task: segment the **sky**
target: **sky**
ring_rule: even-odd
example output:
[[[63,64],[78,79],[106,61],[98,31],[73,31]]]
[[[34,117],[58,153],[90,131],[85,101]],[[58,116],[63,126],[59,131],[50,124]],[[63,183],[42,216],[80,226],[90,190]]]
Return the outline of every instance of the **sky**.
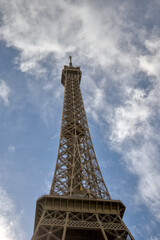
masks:
[[[57,156],[64,89],[60,82],[63,66],[69,63],[68,55],[73,55],[73,65],[81,67],[82,74],[81,87],[93,144],[101,170],[112,199],[120,199],[126,206],[124,221],[136,240],[160,240],[160,234],[160,96],[160,4],[160,0],[84,0],[38,0],[0,0],[0,240],[26,240],[31,239],[33,231],[36,201],[38,197],[49,193],[50,186],[53,176]]]

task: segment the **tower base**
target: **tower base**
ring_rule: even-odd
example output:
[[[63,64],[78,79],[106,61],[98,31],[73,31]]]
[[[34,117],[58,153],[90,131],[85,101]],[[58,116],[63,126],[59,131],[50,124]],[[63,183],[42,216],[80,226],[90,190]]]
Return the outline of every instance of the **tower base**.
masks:
[[[37,200],[36,209],[35,221],[34,232],[32,240],[114,240],[118,239],[129,240],[135,240],[124,223],[122,219],[125,211],[125,207],[121,201],[117,200],[86,199],[80,199],[67,197],[46,195]]]

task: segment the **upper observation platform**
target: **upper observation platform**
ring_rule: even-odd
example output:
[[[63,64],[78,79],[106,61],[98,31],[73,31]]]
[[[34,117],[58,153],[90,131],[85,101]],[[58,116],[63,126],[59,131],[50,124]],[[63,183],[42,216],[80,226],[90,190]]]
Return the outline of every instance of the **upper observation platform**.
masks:
[[[61,81],[62,85],[65,86],[65,82],[68,77],[69,79],[71,75],[73,75],[79,78],[79,83],[81,82],[81,78],[82,72],[80,71],[80,67],[73,67],[72,62],[72,58],[73,57],[69,56],[70,62],[69,61],[69,66],[65,65],[64,64],[64,69],[62,70]]]

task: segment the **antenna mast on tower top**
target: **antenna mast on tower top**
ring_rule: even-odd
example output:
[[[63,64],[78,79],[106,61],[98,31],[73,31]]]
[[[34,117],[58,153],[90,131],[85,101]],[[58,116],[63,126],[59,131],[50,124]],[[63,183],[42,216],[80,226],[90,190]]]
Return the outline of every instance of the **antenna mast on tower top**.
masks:
[[[69,56],[70,61],[69,66],[72,66],[72,56]]]

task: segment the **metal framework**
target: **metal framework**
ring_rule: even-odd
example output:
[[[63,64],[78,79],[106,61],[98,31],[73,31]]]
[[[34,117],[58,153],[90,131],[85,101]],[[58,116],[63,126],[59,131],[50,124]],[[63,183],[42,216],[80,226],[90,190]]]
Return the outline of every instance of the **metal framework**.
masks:
[[[59,146],[56,167],[49,195],[43,196],[37,200],[34,232],[32,240],[92,240],[96,239],[113,240],[119,239],[126,240],[135,240],[122,220],[125,209],[125,207],[121,201],[111,199],[110,195],[103,179],[96,157],[91,139],[81,92],[80,88],[81,74],[80,67],[72,67],[71,56],[69,66],[64,66],[62,73],[61,82],[64,87],[64,97],[60,137]]]

